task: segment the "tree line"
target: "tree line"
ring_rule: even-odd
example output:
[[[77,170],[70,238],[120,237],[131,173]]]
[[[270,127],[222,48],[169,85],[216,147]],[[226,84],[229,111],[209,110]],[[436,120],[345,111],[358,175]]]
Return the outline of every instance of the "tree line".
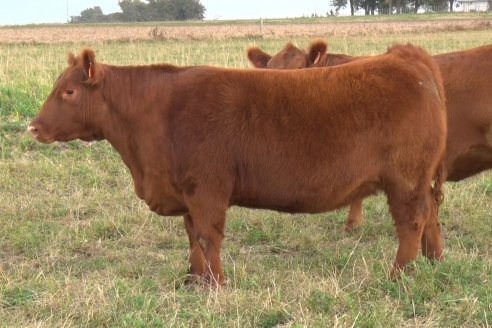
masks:
[[[352,15],[359,10],[363,10],[366,15],[383,14],[417,13],[419,9],[438,11],[454,11],[456,5],[456,0],[331,0],[331,5],[335,8],[337,12],[342,8],[349,7]],[[492,10],[492,0],[489,0],[489,10]]]
[[[107,15],[104,14],[99,6],[83,10],[79,16],[71,16],[70,23],[90,23],[113,22],[132,22],[155,21],[197,20],[201,20],[204,18],[205,8],[200,2],[200,0],[148,0],[144,2],[140,0],[120,0],[119,4],[121,12],[112,13]]]

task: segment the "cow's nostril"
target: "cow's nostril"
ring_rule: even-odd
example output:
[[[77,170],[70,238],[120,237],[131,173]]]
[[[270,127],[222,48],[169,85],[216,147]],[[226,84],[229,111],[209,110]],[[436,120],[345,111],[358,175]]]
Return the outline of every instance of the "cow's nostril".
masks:
[[[38,130],[35,126],[31,125],[29,127],[28,125],[27,132],[28,130],[31,134],[36,135],[37,135],[39,131]]]

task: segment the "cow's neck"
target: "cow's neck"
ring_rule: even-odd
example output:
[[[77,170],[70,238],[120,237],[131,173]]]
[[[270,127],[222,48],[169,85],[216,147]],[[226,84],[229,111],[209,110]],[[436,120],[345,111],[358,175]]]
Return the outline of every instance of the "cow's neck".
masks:
[[[170,148],[167,133],[165,106],[171,87],[167,80],[165,67],[127,67],[121,68],[111,67],[105,77],[104,95],[106,102],[109,106],[110,118],[106,124],[104,134],[106,138],[119,153],[130,170],[135,183],[135,188],[139,197],[144,199],[149,192],[144,189],[145,181],[151,179],[152,175],[164,174],[169,170],[170,162]]]

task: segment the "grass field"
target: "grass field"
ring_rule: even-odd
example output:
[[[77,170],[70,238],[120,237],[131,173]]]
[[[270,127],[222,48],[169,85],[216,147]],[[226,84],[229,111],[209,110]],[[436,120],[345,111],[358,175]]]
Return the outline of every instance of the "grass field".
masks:
[[[0,327],[392,327],[489,327],[492,322],[492,173],[485,173],[460,183],[447,183],[445,200],[440,215],[446,247],[446,262],[432,265],[420,257],[409,274],[396,281],[389,280],[388,274],[398,246],[384,196],[369,198],[365,204],[366,224],[352,234],[343,232],[346,209],[318,215],[292,215],[233,207],[229,211],[222,257],[228,284],[221,290],[183,286],[187,265],[188,242],[181,218],[165,218],[155,215],[136,197],[128,170],[106,142],[88,144],[76,141],[65,144],[40,145],[25,134],[25,128],[47,96],[57,76],[65,67],[67,50],[77,51],[84,46],[94,47],[99,61],[117,64],[145,64],[164,62],[181,65],[209,64],[232,67],[249,67],[244,50],[255,44],[274,53],[290,40],[303,47],[308,45],[308,37],[281,35],[265,38],[246,35],[242,37],[214,39],[183,39],[28,43],[0,42]],[[382,29],[363,35],[340,35],[327,31],[317,36],[328,38],[331,51],[356,55],[382,53],[388,45],[398,42],[410,42],[423,46],[432,53],[447,52],[492,43],[492,27],[479,29],[446,31],[425,29],[412,33],[386,32]],[[482,15],[470,16],[483,21]]]

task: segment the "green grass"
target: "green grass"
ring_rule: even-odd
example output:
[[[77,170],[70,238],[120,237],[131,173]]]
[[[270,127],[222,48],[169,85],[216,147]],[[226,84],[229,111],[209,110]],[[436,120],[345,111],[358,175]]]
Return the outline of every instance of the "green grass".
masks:
[[[183,286],[187,265],[187,238],[181,218],[163,218],[154,214],[136,197],[128,170],[106,142],[88,144],[76,141],[65,144],[43,145],[34,142],[23,130],[47,96],[55,79],[65,66],[67,50],[77,51],[84,46],[93,46],[100,61],[118,64],[141,64],[164,62],[182,65],[211,64],[233,67],[249,67],[244,50],[253,43],[273,53],[289,40],[245,38],[217,41],[108,42],[89,44],[1,44],[0,50],[0,327],[325,327],[336,326],[375,327],[431,326],[452,327],[489,326],[492,322],[492,173],[486,173],[460,183],[448,183],[441,216],[446,247],[446,262],[431,264],[421,258],[413,265],[413,272],[394,282],[388,277],[397,244],[384,196],[370,198],[364,203],[366,222],[361,229],[352,233],[343,232],[346,210],[316,215],[292,215],[233,207],[229,211],[222,257],[228,284],[220,291]],[[348,38],[327,35],[331,51],[355,54],[377,54],[394,42],[414,42],[434,53],[450,51],[491,43],[491,29],[482,31],[425,33],[412,35],[387,35]],[[293,39],[300,46],[307,46],[308,39]]]

